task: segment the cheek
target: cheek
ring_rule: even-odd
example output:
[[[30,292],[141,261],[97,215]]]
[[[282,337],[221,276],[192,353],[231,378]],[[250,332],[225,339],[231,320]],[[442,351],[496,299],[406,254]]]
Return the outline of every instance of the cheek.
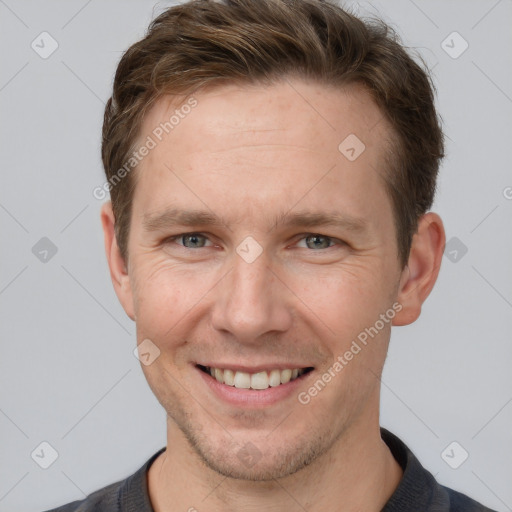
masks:
[[[357,335],[364,328],[374,324],[379,317],[389,306],[389,286],[381,263],[371,256],[356,257],[341,264],[336,268],[323,269],[319,268],[306,272],[299,273],[294,276],[301,301],[318,317],[317,324],[319,319],[329,328],[330,334],[344,340]]]
[[[321,335],[319,341],[329,356],[325,367],[322,371],[327,377],[335,375],[332,379],[333,385],[328,385],[329,391],[323,395],[327,401],[331,400],[337,403],[340,409],[357,409],[364,403],[363,396],[368,397],[374,390],[386,356],[391,326],[391,318],[388,322],[381,320],[381,316],[391,309],[389,283],[383,277],[379,266],[347,265],[335,273],[331,273],[304,282],[302,300],[311,312],[302,311],[310,320],[312,329]],[[332,366],[338,361],[337,367]]]
[[[184,270],[177,265],[172,265],[165,258],[151,257],[142,258],[136,263],[133,277],[134,285],[134,299],[138,328],[140,327],[146,337],[160,338],[182,320],[204,294],[207,281],[204,277]]]

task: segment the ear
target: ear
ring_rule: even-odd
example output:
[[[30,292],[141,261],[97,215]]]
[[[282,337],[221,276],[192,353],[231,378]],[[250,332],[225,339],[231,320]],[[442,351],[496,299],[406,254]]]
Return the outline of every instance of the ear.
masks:
[[[395,315],[392,324],[397,326],[411,324],[419,317],[422,305],[430,293],[437,279],[439,272],[445,245],[445,232],[441,218],[433,212],[428,212],[419,219],[417,231],[413,237],[408,263],[402,272],[396,301],[402,305],[402,309]]]
[[[107,259],[110,271],[111,279],[117,296],[127,315],[133,320],[135,320],[133,296],[130,279],[125,262],[118,246],[114,228],[115,222],[111,201],[102,204],[101,213],[101,219],[104,235],[104,240]]]

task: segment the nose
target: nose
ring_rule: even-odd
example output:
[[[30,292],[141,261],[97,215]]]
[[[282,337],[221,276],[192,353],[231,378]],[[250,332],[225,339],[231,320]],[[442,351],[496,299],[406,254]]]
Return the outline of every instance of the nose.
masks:
[[[258,343],[263,335],[282,333],[290,329],[293,321],[291,292],[285,285],[272,267],[264,251],[255,261],[249,263],[235,253],[233,267],[216,289],[217,294],[215,298],[212,315],[212,323],[214,328],[224,333],[230,333],[239,343],[248,344]]]

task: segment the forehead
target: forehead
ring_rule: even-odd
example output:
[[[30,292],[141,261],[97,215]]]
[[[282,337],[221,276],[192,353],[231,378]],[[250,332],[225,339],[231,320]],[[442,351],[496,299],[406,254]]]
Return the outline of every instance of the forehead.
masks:
[[[294,80],[268,86],[252,85],[219,87],[197,93],[188,98],[163,97],[152,108],[143,122],[140,139],[154,138],[155,146],[139,165],[134,201],[138,197],[143,203],[140,213],[165,207],[181,198],[173,192],[179,187],[190,200],[196,191],[196,199],[215,196],[221,203],[235,203],[234,191],[241,206],[248,202],[254,207],[269,207],[274,200],[282,205],[283,199],[291,202],[300,200],[308,187],[315,190],[307,194],[307,207],[312,210],[321,206],[323,199],[336,200],[335,196],[327,197],[337,187],[346,204],[361,214],[368,213],[369,206],[361,203],[361,195],[382,196],[383,188],[381,177],[390,130],[379,109],[366,91],[356,86],[340,88]]]
[[[369,149],[381,144],[387,139],[389,128],[381,112],[370,95],[359,85],[341,87],[297,80],[284,80],[273,85],[266,86],[255,84],[219,86],[201,91],[186,98],[167,95],[159,99],[144,119],[141,131],[143,135],[155,132],[158,138],[179,138],[183,150],[190,152],[191,145],[197,145],[199,136],[203,137],[199,148],[194,146],[195,150],[219,149],[220,144],[227,150],[231,141],[235,146],[246,140],[250,145],[256,132],[261,142],[275,143],[276,139],[300,142],[303,147],[309,147],[317,151],[331,151],[350,134],[356,135]],[[186,127],[192,123],[194,132],[201,131],[194,136]]]

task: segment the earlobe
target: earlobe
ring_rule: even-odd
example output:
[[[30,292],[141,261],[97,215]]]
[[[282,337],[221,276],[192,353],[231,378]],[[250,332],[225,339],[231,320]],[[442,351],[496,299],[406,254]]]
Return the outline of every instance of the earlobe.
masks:
[[[419,219],[417,231],[414,235],[407,265],[402,272],[398,291],[397,300],[402,306],[402,310],[396,315],[393,321],[393,325],[407,325],[414,322],[420,315],[422,305],[430,293],[438,277],[445,244],[445,233],[441,217],[430,211]]]
[[[115,234],[115,218],[113,213],[111,200],[102,205],[100,216],[104,234],[104,239],[106,255],[112,282],[117,296],[127,315],[133,320],[135,320],[133,296],[131,284],[126,264],[119,248]]]

